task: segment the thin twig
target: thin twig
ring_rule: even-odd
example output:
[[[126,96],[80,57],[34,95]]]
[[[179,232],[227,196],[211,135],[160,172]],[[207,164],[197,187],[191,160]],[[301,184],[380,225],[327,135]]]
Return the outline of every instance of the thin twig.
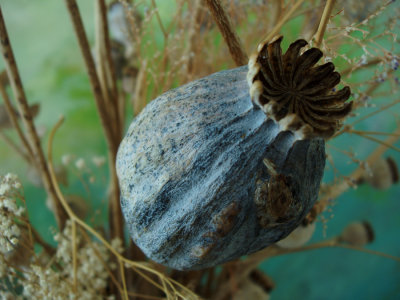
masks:
[[[381,107],[377,110],[370,113],[360,118],[353,122],[354,123],[349,124],[349,126],[352,126],[356,124],[361,122],[362,121],[367,119],[372,116],[384,111],[395,105],[400,103],[400,99],[399,99]]]
[[[319,25],[316,35],[315,42],[316,40],[315,45],[316,47],[320,47],[326,28],[327,24],[328,24],[333,7],[335,3],[335,0],[327,0]]]
[[[14,93],[20,115],[27,132],[27,136],[39,168],[45,188],[50,197],[55,209],[55,215],[58,226],[62,230],[64,227],[66,219],[66,215],[60,204],[57,200],[57,196],[55,192],[54,187],[51,182],[49,171],[47,165],[41,146],[40,141],[26,97],[21,80],[14,56],[4,21],[2,11],[0,6],[0,36],[2,53],[11,86]]]
[[[222,6],[219,0],[204,0],[204,1],[212,15],[228,47],[230,53],[233,59],[237,66],[241,66],[248,63],[248,57],[245,51],[239,38],[233,29],[231,22],[226,12]]]
[[[112,134],[111,128],[108,125],[109,119],[105,105],[105,103],[99,79],[97,75],[95,64],[92,56],[91,51],[77,4],[75,0],[65,0],[71,20],[73,24],[75,32],[81,51],[89,78],[97,107],[106,137],[109,149],[112,153],[116,152],[115,148],[114,137]]]
[[[383,132],[375,131],[370,131],[354,130],[350,129],[346,131],[350,133],[351,133],[367,135],[373,135],[390,136],[395,136],[400,137],[400,135],[399,134]]]
[[[129,300],[128,294],[127,294],[126,277],[125,279],[124,265],[122,261],[120,260],[118,260],[119,264],[120,274],[122,281],[122,283],[124,294],[123,294],[126,300]]]
[[[0,136],[8,146],[14,150],[17,153],[29,164],[31,163],[31,159],[27,154],[22,151],[19,145],[15,144],[15,142],[5,134],[1,128],[0,129]]]
[[[183,56],[185,60],[184,64],[184,68],[183,74],[185,74],[187,81],[191,81],[193,76],[193,55],[194,51],[195,43],[199,37],[198,33],[199,29],[199,17],[201,9],[201,0],[195,0],[193,6],[194,6],[192,10],[193,12],[188,29],[188,39],[187,37],[188,42],[184,51]]]
[[[341,72],[341,76],[345,76],[352,73],[352,72],[360,70],[377,64],[383,61],[381,58],[373,58],[366,63],[364,64],[357,64],[346,69]]]
[[[135,90],[134,94],[132,98],[132,103],[133,111],[135,116],[138,115],[145,105],[145,99],[143,96],[144,86],[146,82],[147,63],[147,59],[144,59],[140,67],[136,81]]]
[[[391,144],[388,143],[384,141],[382,141],[374,137],[372,137],[368,135],[361,131],[349,131],[349,133],[353,133],[370,140],[385,146],[389,148],[398,152],[400,152],[400,148],[396,147]],[[393,134],[394,137],[398,138],[399,136],[399,134]]]
[[[305,0],[298,0],[291,8],[280,20],[268,34],[262,41],[260,44],[264,44],[270,41],[280,30],[283,25],[290,19],[293,14],[297,11],[304,1]]]
[[[77,246],[78,242],[77,241],[76,228],[76,224],[73,220],[72,222],[71,225],[72,237],[71,235],[72,250],[72,254],[73,274],[73,290],[76,294],[77,288]]]
[[[44,250],[49,256],[53,256],[56,252],[55,248],[54,248],[44,240],[34,227],[27,223],[23,225],[29,230],[32,235],[35,242],[42,246]]]
[[[20,127],[16,116],[10,100],[6,91],[5,87],[1,81],[0,82],[0,93],[4,101],[5,106],[10,120],[13,126],[16,130],[19,137],[21,141],[29,155],[30,159],[29,158],[28,163],[34,156],[33,157],[33,152],[25,136]]]
[[[106,138],[109,151],[109,163],[111,174],[111,187],[112,191],[109,206],[111,238],[120,237],[123,241],[123,220],[121,210],[119,203],[119,193],[118,184],[115,171],[115,159],[119,142],[119,137],[113,135],[112,128],[109,124],[110,120],[105,104],[104,98],[92,55],[87,37],[84,30],[83,24],[77,4],[75,0],[65,0],[74,28],[84,60],[87,72],[89,77],[97,108]]]
[[[330,186],[321,198],[318,203],[322,212],[326,206],[329,202],[330,199],[334,199],[338,197],[348,189],[352,186],[351,185],[348,180],[343,180],[337,184]],[[399,139],[398,135],[400,135],[400,128],[397,128],[393,135],[389,137],[383,142],[375,150],[366,160],[368,165],[372,165],[376,160],[382,156],[384,152],[388,149],[388,145],[392,145]],[[364,168],[358,167],[349,177],[352,182],[358,182],[364,174],[365,172]]]
[[[100,76],[99,77],[103,90],[103,94],[107,103],[106,107],[110,109],[109,117],[112,121],[111,125],[114,131],[113,133],[117,141],[121,138],[122,130],[120,126],[119,99],[117,86],[117,82],[114,65],[111,55],[111,43],[109,37],[107,14],[107,9],[105,0],[96,0],[96,39],[98,66]]]
[[[113,283],[117,288],[121,296],[125,293],[124,292],[123,289],[115,276],[110,268],[110,264],[105,261],[100,252],[94,244],[93,242],[87,233],[81,227],[80,229],[80,233],[89,245],[102,265],[109,275],[111,280]]]

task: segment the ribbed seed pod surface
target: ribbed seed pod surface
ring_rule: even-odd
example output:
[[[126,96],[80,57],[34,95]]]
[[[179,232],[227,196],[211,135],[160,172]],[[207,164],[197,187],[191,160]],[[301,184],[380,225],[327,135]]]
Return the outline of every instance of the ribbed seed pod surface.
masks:
[[[117,171],[120,183],[122,210],[133,240],[150,259],[179,270],[207,268],[255,252],[285,237],[296,228],[313,205],[317,197],[325,163],[324,139],[312,134],[312,128],[290,115],[287,119],[280,113],[279,121],[268,113],[257,99],[251,86],[257,79],[254,60],[248,66],[219,72],[165,93],[152,101],[132,123],[120,146],[117,158]]]

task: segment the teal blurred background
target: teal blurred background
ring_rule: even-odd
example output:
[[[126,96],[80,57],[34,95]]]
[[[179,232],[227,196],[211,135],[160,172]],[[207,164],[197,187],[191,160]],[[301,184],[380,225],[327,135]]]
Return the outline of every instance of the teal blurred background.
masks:
[[[70,185],[63,192],[70,194],[78,194],[90,201],[91,214],[88,220],[96,225],[102,224],[106,217],[106,184],[108,177],[107,166],[98,167],[90,161],[95,156],[106,156],[106,146],[87,77],[69,18],[63,1],[49,0],[34,1],[28,0],[1,0],[2,9],[29,102],[41,104],[41,110],[36,120],[38,127],[47,129],[43,141],[46,146],[48,132],[62,114],[67,118],[57,134],[54,147],[56,164],[60,164],[62,155],[73,154],[73,160],[68,168]],[[276,286],[271,295],[273,299],[400,299],[400,264],[386,258],[344,249],[322,249],[273,258],[262,264],[262,268],[275,280]],[[348,223],[359,220],[368,220],[375,230],[376,239],[368,248],[400,257],[400,185],[394,186],[386,191],[379,191],[364,184],[334,200],[332,211],[324,215],[328,219],[326,232],[319,221],[312,242],[339,234]],[[25,195],[31,220],[48,242],[53,242],[51,227],[56,228],[52,214],[45,206],[46,195],[43,190],[32,185],[27,179],[27,166],[1,141],[0,154],[0,174],[11,172],[18,174],[25,184]],[[400,104],[360,124],[359,129],[375,131],[392,132],[399,121]],[[345,135],[331,142],[336,147],[352,151],[362,160],[376,148],[376,143],[354,136]],[[94,22],[92,1],[79,1],[89,39],[93,42]],[[356,166],[349,158],[341,153],[332,151],[335,164],[342,174],[349,174]],[[174,8],[165,1],[157,1],[162,17],[170,15]],[[85,171],[79,171],[74,164],[80,158],[84,158],[86,165]],[[393,150],[388,150],[385,156],[391,155],[400,165],[400,154]],[[328,166],[324,182],[332,181],[332,168]],[[387,99],[376,97],[376,104],[386,103]],[[359,113],[364,114],[374,110],[370,108]],[[400,95],[397,91],[392,100],[398,99]],[[0,59],[0,68],[4,69],[4,63]],[[359,76],[371,76],[362,71]],[[398,41],[395,50],[399,53]],[[399,77],[399,69],[394,74]],[[132,119],[129,113],[128,120]]]

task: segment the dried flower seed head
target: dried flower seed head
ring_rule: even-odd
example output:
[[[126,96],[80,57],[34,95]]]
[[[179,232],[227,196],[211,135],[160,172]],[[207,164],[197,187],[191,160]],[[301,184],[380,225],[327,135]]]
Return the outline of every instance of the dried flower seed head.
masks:
[[[302,139],[316,136],[326,138],[331,137],[340,126],[342,120],[351,110],[353,102],[346,102],[350,95],[350,88],[346,87],[334,93],[333,89],[340,81],[340,74],[334,71],[334,65],[330,62],[313,67],[323,55],[319,49],[311,48],[300,55],[300,50],[308,43],[304,40],[300,39],[291,44],[283,56],[280,45],[283,37],[279,36],[268,43],[259,45],[258,52],[250,58],[249,63],[248,83],[250,87],[250,93],[252,101],[262,108],[265,113],[280,124],[283,128],[296,132]]]
[[[277,242],[277,245],[283,248],[295,248],[300,247],[307,243],[311,238],[315,230],[315,222],[310,224],[306,225],[301,224],[285,238]]]
[[[343,231],[339,237],[339,241],[342,242],[347,243],[354,246],[365,246],[366,244],[371,243],[374,239],[374,232],[372,227],[370,223],[365,221],[363,222],[355,222],[348,225]]]
[[[397,165],[395,161],[391,157],[385,158],[387,159],[382,158],[378,159],[371,167],[370,172],[364,176],[363,180],[364,180],[373,187],[377,189],[387,189],[399,181],[399,173]]]
[[[324,139],[318,138],[299,140],[294,133],[283,129],[279,124],[270,118],[251,100],[247,79],[248,67],[244,66],[235,69],[218,72],[165,93],[149,103],[132,123],[119,148],[116,165],[121,191],[121,208],[133,239],[147,256],[157,262],[179,270],[207,268],[260,250],[284,238],[299,225],[316,201],[325,163]]]

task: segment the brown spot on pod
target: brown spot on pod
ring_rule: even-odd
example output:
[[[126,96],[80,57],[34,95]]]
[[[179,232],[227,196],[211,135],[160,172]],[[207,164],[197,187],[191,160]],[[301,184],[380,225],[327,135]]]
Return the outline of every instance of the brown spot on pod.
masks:
[[[235,69],[219,72],[165,93],[154,100],[135,118],[119,148],[117,159],[117,171],[120,184],[122,210],[133,239],[148,257],[160,263],[176,269],[199,269],[213,266],[257,251],[285,237],[298,226],[316,201],[325,163],[324,140],[317,135],[326,136],[325,132],[314,130],[312,135],[301,134],[273,118],[251,100],[252,90],[247,81],[253,71],[246,66]]]

